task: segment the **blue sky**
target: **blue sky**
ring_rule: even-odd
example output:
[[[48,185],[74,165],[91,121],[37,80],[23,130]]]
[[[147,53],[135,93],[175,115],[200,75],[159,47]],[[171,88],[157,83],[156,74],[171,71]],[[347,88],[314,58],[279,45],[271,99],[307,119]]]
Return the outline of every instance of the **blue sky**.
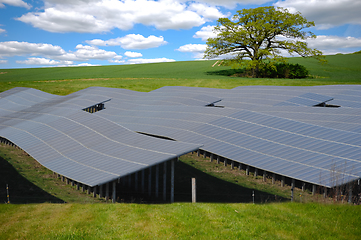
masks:
[[[287,8],[292,12],[298,11],[310,21],[314,21],[316,26],[311,29],[318,37],[308,41],[309,46],[321,50],[326,54],[349,53],[361,50],[361,0],[278,0],[274,1],[260,0],[198,0],[194,1],[180,0],[45,0],[0,0],[0,69],[13,68],[102,65],[127,64],[158,62],[183,61],[201,59],[206,46],[206,39],[213,36],[212,29],[219,17],[228,17],[234,14],[238,10],[263,6],[275,6]]]

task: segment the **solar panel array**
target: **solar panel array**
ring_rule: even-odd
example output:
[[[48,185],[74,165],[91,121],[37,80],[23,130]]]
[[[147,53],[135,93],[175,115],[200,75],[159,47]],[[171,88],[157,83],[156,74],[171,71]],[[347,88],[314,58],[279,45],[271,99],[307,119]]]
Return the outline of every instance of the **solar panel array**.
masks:
[[[231,160],[273,173],[314,184],[330,187],[361,179],[361,85],[337,85],[331,86],[299,87],[281,86],[248,86],[229,89],[196,88],[184,87],[164,87],[148,93],[127,90],[95,87],[82,90],[64,97],[55,96],[45,93],[35,93],[33,89],[14,89],[0,94],[2,106],[10,104],[5,108],[13,118],[11,124],[1,122],[0,135],[9,139],[21,140],[14,136],[13,126],[32,126],[31,133],[46,138],[60,132],[70,135],[66,141],[75,140],[84,151],[86,157],[68,154],[66,149],[60,149],[72,159],[91,159],[93,166],[98,167],[94,151],[116,161],[106,160],[115,164],[119,163],[117,177],[140,169],[139,164],[155,164],[164,154],[179,155],[200,146],[204,150]],[[176,140],[173,145],[158,144],[158,139],[147,137],[148,141],[140,146],[138,140],[139,134],[133,132],[138,132],[167,137]],[[91,114],[79,110],[105,101],[105,109]],[[35,150],[49,155],[51,150],[45,146]],[[152,152],[146,162],[133,156],[144,156]],[[42,129],[43,133],[38,133],[39,121],[47,126]],[[337,105],[341,107],[313,107],[320,104],[329,105]],[[50,142],[52,147],[65,144],[60,141]],[[131,151],[123,146],[130,142],[134,143]],[[52,169],[59,166],[42,164]],[[24,96],[29,94],[38,95],[32,98]],[[31,102],[24,106],[24,98]],[[18,116],[25,120],[26,124],[22,123]],[[130,159],[135,163],[123,163]],[[0,120],[4,119],[1,113]],[[70,146],[79,146],[74,143]]]
[[[80,110],[85,106],[105,98],[97,96],[92,99],[76,94],[72,94],[65,97],[52,96],[33,89],[28,89],[21,91],[15,90],[0,95],[0,136],[8,139],[23,149],[43,165],[57,173],[81,183],[91,186],[100,185],[149,167],[177,157],[184,154],[198,149],[199,145],[163,140],[135,133],[115,123],[96,115]]]

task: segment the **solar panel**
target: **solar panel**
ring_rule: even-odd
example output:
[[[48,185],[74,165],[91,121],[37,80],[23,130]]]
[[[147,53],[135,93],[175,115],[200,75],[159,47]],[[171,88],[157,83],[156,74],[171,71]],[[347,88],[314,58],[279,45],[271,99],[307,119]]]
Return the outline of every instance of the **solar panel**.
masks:
[[[0,116],[0,135],[13,140],[26,151],[30,151],[36,160],[55,171],[92,186],[103,183],[196,149],[200,146],[204,150],[231,160],[281,175],[322,186],[333,187],[335,183],[330,176],[341,169],[344,182],[359,179],[361,175],[361,137],[360,86],[340,86],[295,87],[285,86],[249,86],[230,89],[221,89],[178,87],[165,87],[146,93],[127,90],[95,87],[82,90],[64,97],[57,96],[30,89],[13,89],[0,94],[1,111]],[[105,101],[105,109],[92,114],[80,110]],[[341,108],[311,107],[320,103],[341,103]],[[167,137],[177,141],[166,141],[143,135],[136,132]],[[92,172],[93,177],[86,172]],[[69,168],[72,164],[77,167]],[[97,175],[94,171],[102,172]]]

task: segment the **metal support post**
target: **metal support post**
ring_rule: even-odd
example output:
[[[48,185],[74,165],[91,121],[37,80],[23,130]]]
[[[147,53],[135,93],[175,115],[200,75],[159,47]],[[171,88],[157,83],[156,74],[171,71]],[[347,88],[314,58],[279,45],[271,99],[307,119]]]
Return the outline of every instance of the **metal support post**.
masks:
[[[109,199],[109,182],[107,182],[106,185],[106,194],[105,199],[107,203]]]
[[[103,198],[103,185],[100,185],[99,188],[99,198]]]
[[[97,188],[95,185],[93,188],[93,196],[95,199],[97,192]]]
[[[267,172],[265,171],[263,171],[263,181],[266,182],[266,180]]]
[[[163,200],[166,201],[166,171],[167,169],[166,162],[164,162],[163,171]]]
[[[316,185],[312,185],[312,195],[315,195],[316,191]]]
[[[144,195],[145,187],[145,170],[143,169],[141,173],[141,190]]]
[[[131,186],[131,174],[129,174],[128,177],[128,187],[130,190]]]
[[[116,181],[113,181],[113,188],[112,199],[112,203],[115,203],[116,201]]]
[[[174,177],[175,163],[174,159],[172,160],[171,161],[171,197],[170,195],[171,199],[171,203],[174,203]]]
[[[151,196],[151,175],[152,177],[151,171],[151,167],[149,167],[148,178],[148,195]]]
[[[156,171],[155,176],[156,174],[155,178],[156,176],[155,183],[155,197],[158,198],[159,196],[159,165],[156,165]]]

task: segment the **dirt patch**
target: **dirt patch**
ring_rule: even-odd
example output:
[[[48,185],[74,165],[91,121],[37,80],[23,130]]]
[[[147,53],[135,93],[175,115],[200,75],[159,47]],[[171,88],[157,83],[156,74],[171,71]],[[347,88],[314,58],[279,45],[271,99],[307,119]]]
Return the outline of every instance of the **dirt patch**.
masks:
[[[0,72],[0,74],[6,74],[8,72]]]

